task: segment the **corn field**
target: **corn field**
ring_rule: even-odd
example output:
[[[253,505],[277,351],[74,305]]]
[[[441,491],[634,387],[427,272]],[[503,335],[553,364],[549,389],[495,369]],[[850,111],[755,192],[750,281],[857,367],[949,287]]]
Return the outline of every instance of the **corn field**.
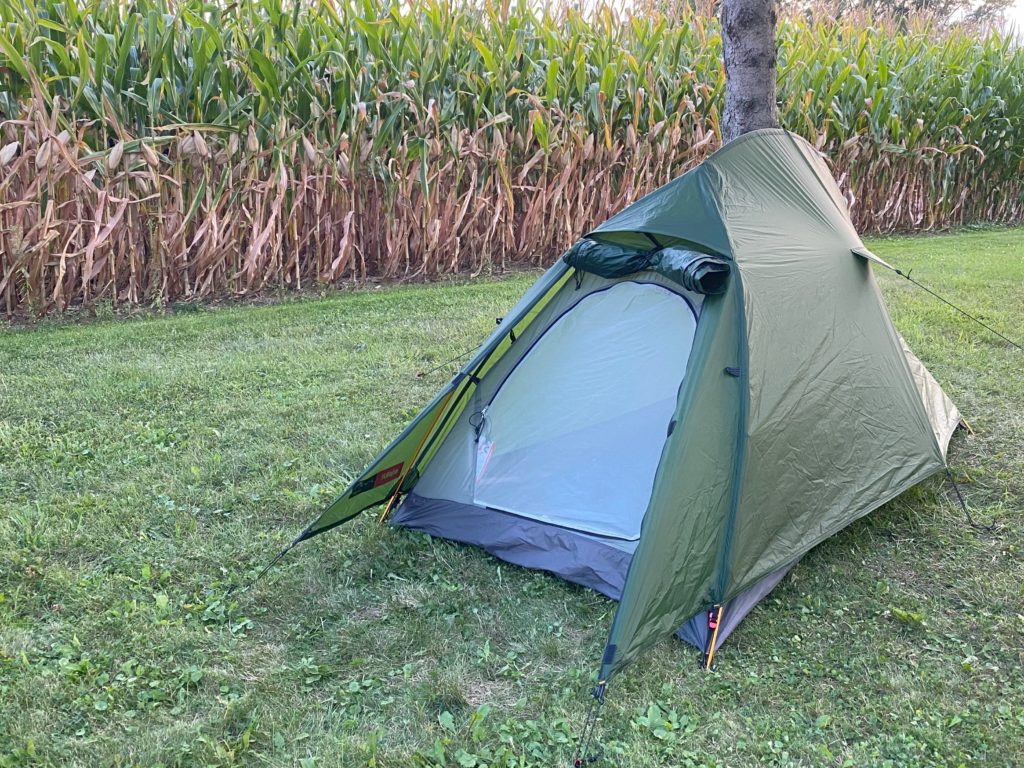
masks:
[[[664,3],[628,12],[465,0],[414,0],[389,4],[364,0],[0,0],[0,312],[40,314],[93,303],[148,304],[376,279],[410,279],[548,263],[575,238],[617,210],[699,162],[718,147],[724,78],[717,20],[691,2],[668,14]],[[995,33],[865,18],[837,21],[813,13],[779,22],[780,120],[827,155],[862,231],[926,230],[971,222],[1017,222],[1024,212],[1024,93],[1024,51]]]

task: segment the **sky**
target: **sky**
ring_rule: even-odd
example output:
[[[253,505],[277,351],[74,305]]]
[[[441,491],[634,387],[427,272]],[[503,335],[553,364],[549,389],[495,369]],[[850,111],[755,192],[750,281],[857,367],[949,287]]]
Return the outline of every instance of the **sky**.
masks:
[[[1016,0],[1015,5],[1007,11],[1008,19],[1013,22],[1019,34],[1024,30],[1024,0]]]

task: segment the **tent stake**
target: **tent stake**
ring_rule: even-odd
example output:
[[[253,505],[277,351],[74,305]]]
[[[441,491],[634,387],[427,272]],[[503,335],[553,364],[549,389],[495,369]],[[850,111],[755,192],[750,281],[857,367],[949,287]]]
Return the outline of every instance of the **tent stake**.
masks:
[[[718,634],[724,607],[720,604],[712,607],[708,614],[708,632],[709,630],[708,644],[702,665],[705,670],[711,670],[716,648]]]
[[[590,706],[581,732],[579,741],[574,755],[572,764],[573,768],[580,768],[589,763],[594,763],[602,757],[600,749],[594,753],[588,754],[601,708],[605,700],[606,680],[600,680],[592,692],[594,699]]]

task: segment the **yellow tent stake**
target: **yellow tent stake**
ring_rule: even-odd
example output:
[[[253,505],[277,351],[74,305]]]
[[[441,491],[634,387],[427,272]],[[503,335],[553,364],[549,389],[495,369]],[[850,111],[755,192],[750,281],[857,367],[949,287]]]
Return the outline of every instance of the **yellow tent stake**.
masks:
[[[454,386],[443,402],[433,420],[421,439],[404,472],[400,478],[394,490],[378,520],[378,525],[382,524],[391,512],[400,494],[400,491],[428,438],[432,433],[441,416],[446,411],[448,403],[455,391]]]
[[[721,625],[721,621],[723,612],[723,606],[719,605],[718,607],[714,630],[710,641],[705,664],[705,669],[710,669],[713,661],[719,629]]]

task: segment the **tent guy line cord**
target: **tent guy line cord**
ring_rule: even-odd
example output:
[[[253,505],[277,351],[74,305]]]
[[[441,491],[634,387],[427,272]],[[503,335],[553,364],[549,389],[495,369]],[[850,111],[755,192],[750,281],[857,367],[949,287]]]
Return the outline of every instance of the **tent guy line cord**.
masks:
[[[480,349],[482,345],[478,344],[465,350],[451,359],[436,366],[424,372],[417,373],[415,377],[420,379],[439,371],[452,364],[460,361],[472,353]],[[510,341],[515,342],[516,338],[514,328],[510,332]],[[497,318],[496,322],[499,327],[505,318]]]
[[[1024,351],[1024,347],[1006,336],[997,330],[911,277],[912,269],[905,272],[884,262],[877,261],[881,264],[964,316],[981,326],[1013,347],[1020,351]],[[996,529],[996,524],[983,525],[976,522],[971,515],[961,491],[948,465],[944,467],[946,476],[954,490],[956,497],[970,527],[983,531],[990,532]]]
[[[945,470],[946,476],[953,488],[960,506],[970,526],[975,529],[990,532],[996,530],[996,524],[985,525],[977,523],[973,518],[969,511],[964,498],[958,485],[950,469],[946,465]]]
[[[644,236],[654,244],[655,248],[659,250],[663,248],[663,246],[657,239],[654,235],[648,232],[643,232]]]
[[[296,546],[303,541],[308,530],[305,530],[290,543],[279,552],[273,559],[269,561],[259,573],[246,584],[242,588],[242,592],[247,591],[253,587],[257,583],[284,557]],[[225,599],[233,594],[239,587],[239,585],[234,585],[229,588],[225,594]]]
[[[923,290],[927,293],[950,307],[964,316],[983,327],[1006,342],[1020,351],[1024,351],[1024,346],[1012,340],[984,322],[948,300],[926,286],[911,277],[912,270],[905,272],[895,267],[886,265],[897,274]]]
[[[479,344],[471,348],[467,349],[460,353],[455,357],[427,371],[416,374],[415,378],[423,378],[441,370],[446,367],[461,360],[467,356],[480,348]]]

